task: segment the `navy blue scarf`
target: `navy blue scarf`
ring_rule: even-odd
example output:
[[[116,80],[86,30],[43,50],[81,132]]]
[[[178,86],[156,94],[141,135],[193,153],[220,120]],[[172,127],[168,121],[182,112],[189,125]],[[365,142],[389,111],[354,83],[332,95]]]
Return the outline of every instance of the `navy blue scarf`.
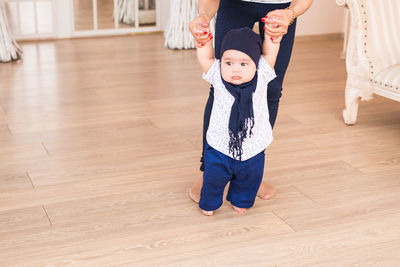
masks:
[[[223,79],[222,80],[226,88],[229,92],[235,99],[235,100],[232,106],[231,111],[229,122],[229,134],[230,138],[229,143],[229,151],[235,159],[241,160],[241,157],[243,153],[242,146],[244,139],[252,135],[252,130],[254,126],[254,118],[253,103],[252,98],[257,86],[257,71],[252,80],[248,82],[239,85],[235,85],[227,82]]]

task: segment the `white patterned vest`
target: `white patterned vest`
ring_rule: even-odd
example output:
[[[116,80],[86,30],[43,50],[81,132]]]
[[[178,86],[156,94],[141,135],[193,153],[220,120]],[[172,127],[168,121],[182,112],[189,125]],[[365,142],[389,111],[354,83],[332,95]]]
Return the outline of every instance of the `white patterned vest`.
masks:
[[[267,93],[268,83],[276,77],[274,70],[268,64],[261,56],[258,65],[258,75],[257,86],[253,96],[254,126],[252,130],[252,135],[244,140],[242,145],[243,153],[240,160],[244,161],[256,155],[264,150],[269,146],[273,139],[271,126],[269,120],[269,115],[267,97]],[[229,151],[229,120],[232,106],[234,102],[234,98],[225,87],[222,80],[220,66],[220,60],[216,60],[207,73],[203,73],[203,78],[214,86],[214,100],[209,125],[206,136],[207,143],[212,147],[222,153],[232,158],[234,156]]]

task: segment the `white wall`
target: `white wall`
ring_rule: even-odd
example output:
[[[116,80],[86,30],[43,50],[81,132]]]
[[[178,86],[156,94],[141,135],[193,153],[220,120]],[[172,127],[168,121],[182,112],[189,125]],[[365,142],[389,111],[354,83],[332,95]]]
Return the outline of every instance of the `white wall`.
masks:
[[[338,6],[334,0],[314,0],[313,4],[307,12],[298,18],[298,21],[296,33],[298,35],[314,35],[321,34],[340,33],[344,33],[344,26],[345,8]]]
[[[168,20],[169,16],[170,4],[170,0],[161,0],[160,3],[160,11],[161,9],[160,18],[160,24],[161,30],[165,30]]]

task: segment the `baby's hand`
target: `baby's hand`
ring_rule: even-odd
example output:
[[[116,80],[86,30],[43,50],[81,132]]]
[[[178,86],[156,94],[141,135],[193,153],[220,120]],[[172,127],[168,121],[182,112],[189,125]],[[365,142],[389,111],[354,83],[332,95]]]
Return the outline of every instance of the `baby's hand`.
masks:
[[[264,32],[264,38],[266,43],[269,44],[279,44],[281,42],[282,38],[282,36],[275,37],[268,34],[266,33],[268,32]]]
[[[282,38],[282,36],[276,37],[272,37],[266,34],[265,33],[265,38],[270,40],[271,42],[275,44],[279,44],[281,42]]]

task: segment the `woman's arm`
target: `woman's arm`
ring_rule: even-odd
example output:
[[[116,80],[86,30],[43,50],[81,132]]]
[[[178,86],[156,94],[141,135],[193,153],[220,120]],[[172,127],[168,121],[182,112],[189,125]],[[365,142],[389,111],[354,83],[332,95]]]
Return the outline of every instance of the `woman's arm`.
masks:
[[[199,15],[206,15],[208,19],[208,23],[210,22],[211,18],[213,18],[217,12],[219,5],[219,0],[199,0],[198,5],[198,11]]]
[[[278,9],[270,12],[261,20],[266,24],[264,29],[267,34],[275,38],[283,35],[287,33],[288,27],[293,20],[297,17],[305,13],[310,7],[313,1],[314,0],[293,0],[289,8],[285,9]]]
[[[314,0],[292,0],[290,7],[288,10],[292,11],[292,16],[294,16],[293,18],[297,17],[305,13],[310,7],[313,1]],[[293,11],[294,11],[295,14],[293,14]],[[292,8],[293,10],[291,10]]]
[[[197,55],[198,61],[200,65],[203,72],[206,73],[207,73],[213,64],[215,60],[214,55],[214,51],[213,47],[212,42],[208,42],[204,44],[197,48]]]
[[[211,18],[213,18],[217,12],[219,4],[219,0],[199,0],[198,7],[198,16],[193,20],[189,24],[189,29],[195,39],[195,43],[196,47],[202,47],[200,46],[210,40],[209,29],[209,25]]]

